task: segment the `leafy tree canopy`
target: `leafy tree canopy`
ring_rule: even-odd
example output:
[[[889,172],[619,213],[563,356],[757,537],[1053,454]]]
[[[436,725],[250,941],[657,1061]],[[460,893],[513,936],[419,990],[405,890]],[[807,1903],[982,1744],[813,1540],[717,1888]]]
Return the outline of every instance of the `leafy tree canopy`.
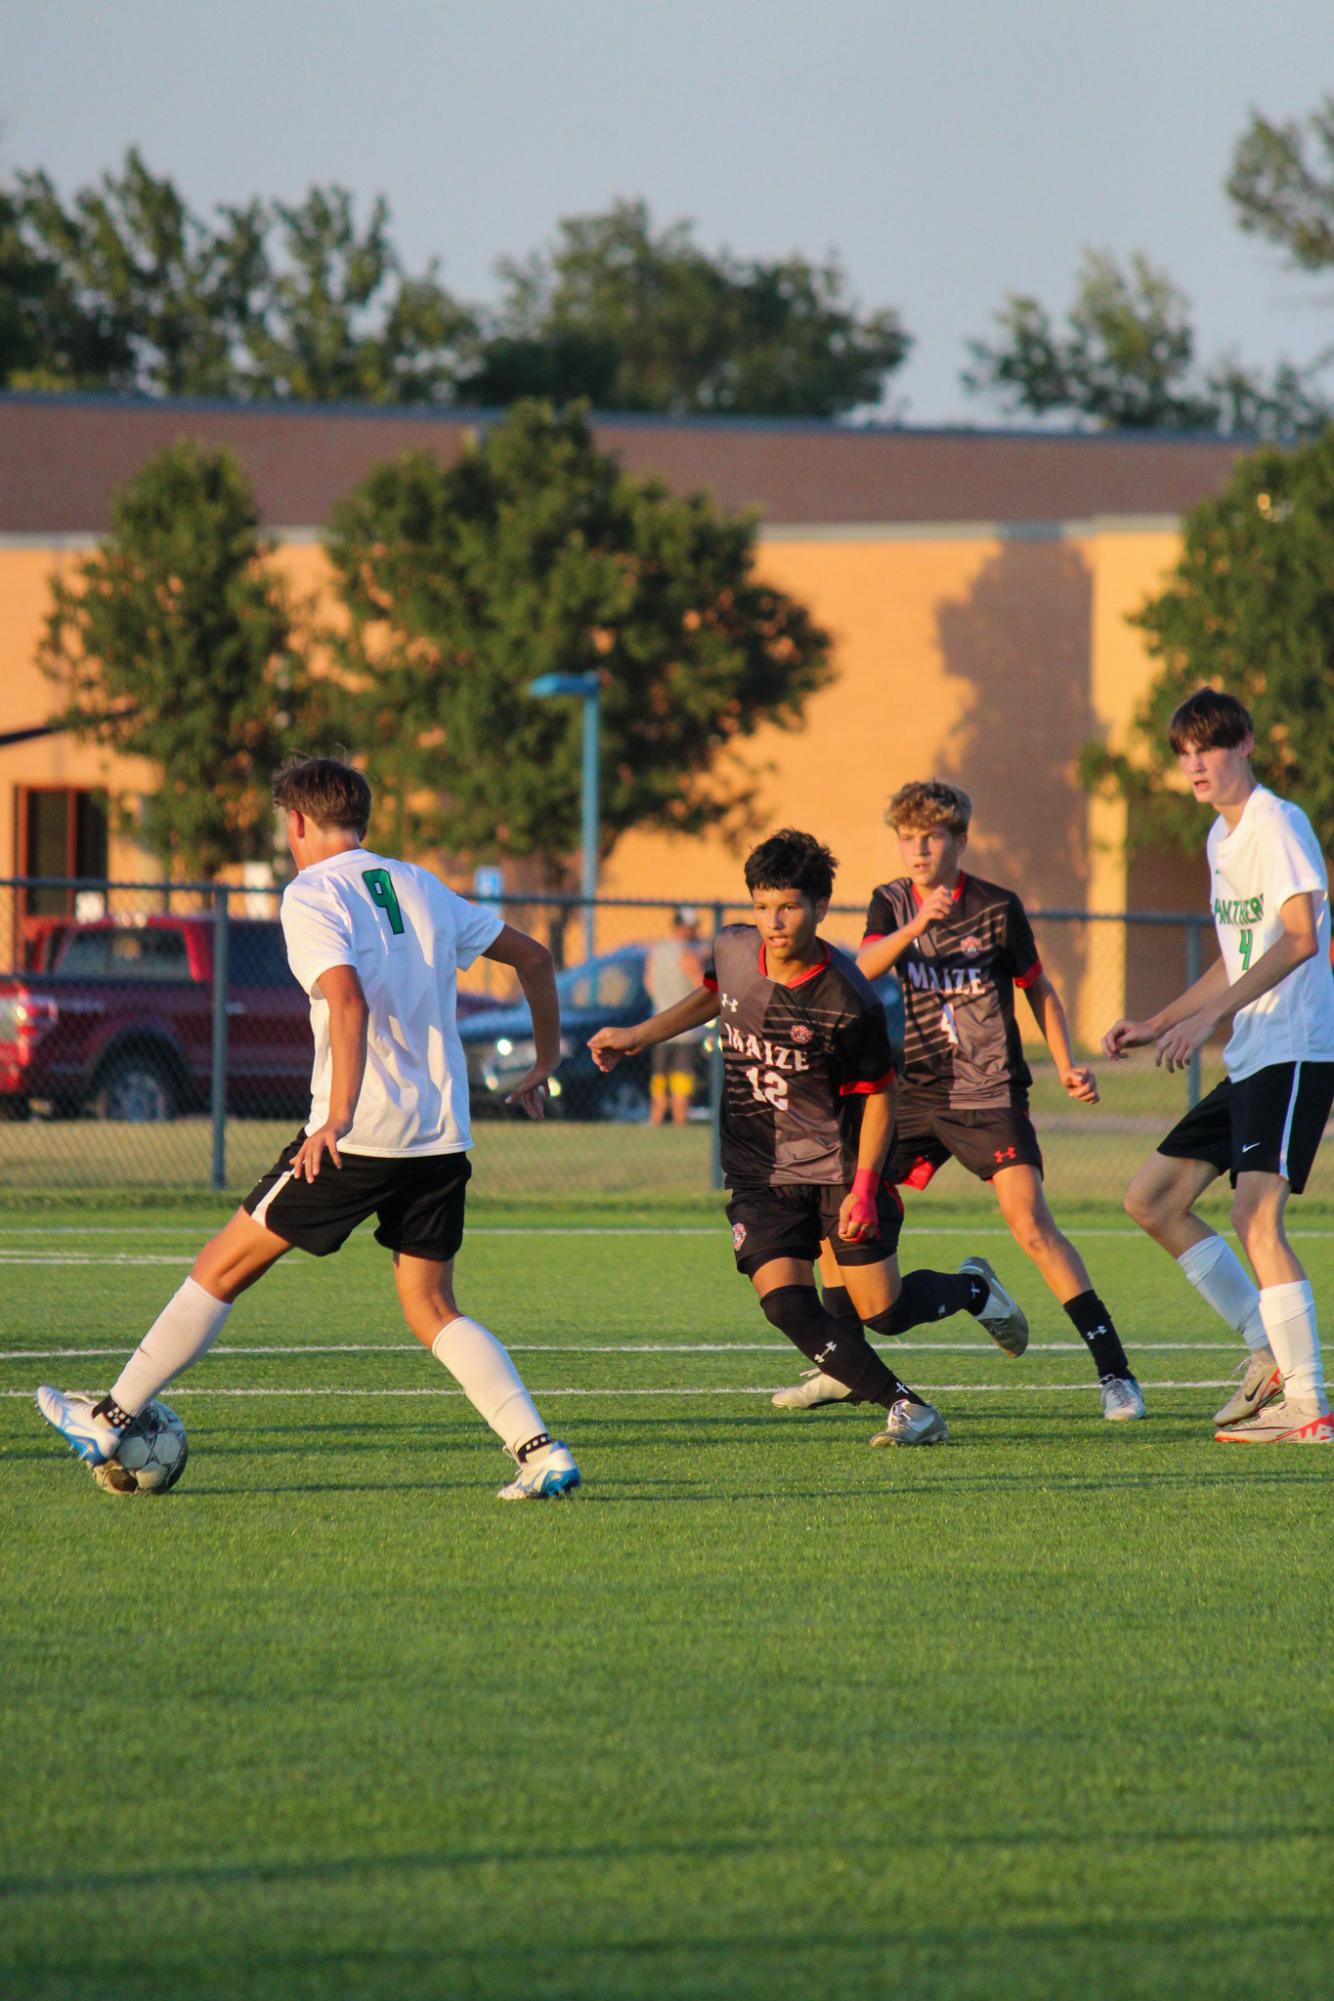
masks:
[[[1327,849],[1334,844],[1334,429],[1292,452],[1266,447],[1240,462],[1225,493],[1198,506],[1186,517],[1183,552],[1166,587],[1133,617],[1161,668],[1135,718],[1128,750],[1116,756],[1095,745],[1084,752],[1084,782],[1129,799],[1136,847],[1164,842],[1196,850],[1202,834],[1200,808],[1180,790],[1166,731],[1176,705],[1201,685],[1217,685],[1242,698],[1256,719],[1256,771],[1263,781],[1303,805]]]
[[[1109,253],[1087,251],[1079,270],[1074,299],[1062,327],[1033,296],[1012,293],[996,318],[996,340],[968,342],[973,364],[961,378],[970,393],[996,396],[1008,412],[1087,418],[1100,428],[1290,435],[1318,430],[1332,415],[1312,371],[1281,364],[1270,378],[1225,355],[1208,371],[1197,366],[1190,302],[1166,274],[1137,252],[1125,268]]]
[[[53,719],[83,739],[148,759],[161,771],[158,787],[123,824],[177,875],[213,877],[226,865],[273,853],[269,776],[291,741],[319,726],[315,694],[293,644],[292,617],[281,584],[265,564],[255,505],[240,466],[230,454],[182,441],[157,454],[113,497],[111,530],[97,550],[57,578],[39,660],[64,699]]]
[[[503,302],[478,366],[466,383],[469,399],[486,405],[536,393],[561,401],[584,395],[602,408],[682,414],[752,414],[830,417],[881,400],[886,376],[904,361],[911,343],[895,311],[885,310],[862,316],[847,295],[844,274],[834,259],[820,266],[796,256],[770,263],[703,251],[686,222],[655,231],[644,201],[620,201],[606,213],[563,220],[554,246],[523,261],[502,261]]]
[[[1263,236],[1284,250],[1293,265],[1312,272],[1334,267],[1334,95],[1327,94],[1305,122],[1272,123],[1257,112],[1237,144],[1226,184],[1241,229]]]
[[[601,825],[603,853],[630,827],[651,826],[689,834],[744,823],[754,806],[759,776],[737,753],[763,722],[797,727],[806,698],[829,679],[828,640],[800,605],[754,576],[754,521],[723,515],[707,497],[675,498],[657,481],[629,477],[596,448],[582,411],[524,402],[450,469],[425,454],[409,454],[374,471],[336,512],[327,542],[347,626],[330,641],[353,711],[348,726],[383,802],[376,818],[402,846],[541,860],[547,882],[562,883],[579,842],[580,724],[577,701],[532,699],[528,683],[543,672],[598,672],[602,689]]]

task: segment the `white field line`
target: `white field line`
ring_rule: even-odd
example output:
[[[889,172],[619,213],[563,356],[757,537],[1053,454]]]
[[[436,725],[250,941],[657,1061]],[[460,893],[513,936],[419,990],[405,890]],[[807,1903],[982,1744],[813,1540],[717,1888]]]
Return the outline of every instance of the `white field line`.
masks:
[[[466,1237],[569,1237],[573,1238],[710,1237],[724,1235],[727,1227],[721,1220],[718,1224],[688,1225],[471,1225]],[[0,1231],[0,1244],[17,1243],[32,1237],[87,1237],[112,1236],[117,1238],[186,1236],[197,1242],[207,1236],[206,1228],[196,1225],[129,1224],[114,1226],[18,1226]],[[995,1225],[936,1225],[909,1214],[905,1234],[913,1240],[921,1237],[1008,1240],[1011,1232]],[[1136,1228],[1081,1224],[1074,1233],[1080,1238],[1107,1238],[1148,1243],[1148,1239]],[[1299,1229],[1288,1229],[1288,1238],[1312,1241],[1334,1241],[1334,1229]]]
[[[323,1386],[211,1388],[172,1384],[170,1393],[173,1400],[186,1396],[225,1398],[414,1398],[429,1397],[464,1398],[463,1390],[432,1386],[407,1388],[346,1389]],[[569,1397],[596,1398],[640,1397],[771,1396],[782,1384],[731,1386],[681,1386],[621,1388],[558,1386],[532,1389],[533,1399]],[[1145,1391],[1215,1389],[1232,1386],[1235,1378],[1222,1379],[1141,1381]],[[1007,1394],[1012,1386],[917,1382],[914,1387],[938,1394]],[[1075,1384],[1023,1383],[1020,1390],[1045,1392],[1098,1391],[1097,1382]],[[35,1389],[0,1390],[0,1399],[14,1400],[34,1397]]]
[[[675,1355],[793,1353],[788,1344],[753,1342],[715,1343],[526,1343],[506,1341],[509,1353],[584,1355]],[[425,1350],[416,1342],[346,1343],[238,1346],[222,1343],[208,1350],[213,1357],[257,1357],[334,1354],[421,1355]],[[0,1349],[0,1363],[37,1360],[112,1357],[126,1354],[125,1343],[114,1345],[28,1349]],[[869,1344],[885,1355],[912,1353],[951,1353],[995,1356],[997,1351],[990,1342],[896,1341]],[[1242,1360],[1240,1343],[1182,1342],[1135,1342],[1135,1353],[1233,1354]],[[1029,1355],[1085,1354],[1083,1342],[1042,1342],[1031,1346]]]

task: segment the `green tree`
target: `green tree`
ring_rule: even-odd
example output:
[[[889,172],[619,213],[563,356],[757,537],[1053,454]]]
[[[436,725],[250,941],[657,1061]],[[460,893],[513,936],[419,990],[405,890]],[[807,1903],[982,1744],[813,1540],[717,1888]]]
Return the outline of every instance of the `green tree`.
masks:
[[[1226,186],[1242,230],[1263,236],[1284,250],[1294,267],[1317,272],[1334,265],[1334,93],[1326,95],[1303,126],[1298,122],[1275,124],[1255,112],[1235,149]]]
[[[1305,371],[1282,363],[1269,376],[1226,354],[1207,370],[1198,366],[1190,300],[1144,254],[1135,252],[1125,269],[1108,253],[1086,251],[1077,277],[1075,296],[1062,327],[1035,297],[1012,293],[996,317],[997,338],[967,343],[973,361],[961,378],[969,393],[995,396],[1009,413],[1071,416],[1110,430],[1154,429],[1287,436],[1314,432],[1330,419],[1331,412],[1317,381],[1320,363]]]
[[[1256,770],[1263,780],[1305,807],[1326,847],[1334,843],[1334,429],[1290,452],[1266,447],[1240,461],[1225,492],[1195,508],[1185,519],[1183,551],[1165,588],[1132,617],[1161,667],[1134,719],[1129,747],[1121,755],[1090,745],[1081,760],[1084,782],[1128,799],[1136,847],[1165,843],[1196,849],[1202,836],[1199,808],[1181,791],[1166,734],[1169,717],[1179,702],[1201,685],[1219,685],[1244,700],[1256,719]]]
[[[293,639],[293,615],[282,585],[266,562],[255,505],[239,463],[229,454],[182,441],[158,453],[114,496],[110,531],[96,551],[56,578],[39,660],[64,699],[55,719],[81,738],[151,760],[162,777],[136,813],[121,803],[121,823],[177,876],[213,878],[227,864],[269,857],[274,840],[268,775],[293,739],[307,741],[321,711]]]
[[[252,394],[315,401],[361,400],[378,404],[450,400],[462,353],[475,347],[474,318],[441,287],[435,262],[421,277],[409,277],[390,241],[388,204],[378,198],[364,228],[358,228],[348,190],[313,188],[299,207],[277,204],[272,212],[282,235],[282,256],[267,275],[261,308],[248,324],[246,385]]]
[[[461,387],[469,400],[486,405],[537,395],[561,402],[584,396],[603,408],[670,413],[830,417],[882,399],[886,376],[904,361],[911,343],[896,313],[886,309],[863,317],[847,295],[845,278],[836,260],[817,266],[798,256],[769,263],[706,254],[685,222],[656,231],[643,201],[621,201],[605,214],[565,219],[551,250],[500,266],[505,296],[478,363]]]
[[[46,321],[51,340],[43,370],[48,386],[94,386],[167,395],[222,395],[234,391],[236,347],[255,313],[266,276],[264,214],[259,205],[219,209],[216,227],[194,216],[170,181],[153,175],[132,148],[119,175],[107,174],[96,187],[82,189],[67,207],[45,173],[19,173],[11,200],[20,243],[34,262],[47,270]]]
[[[548,884],[565,884],[579,839],[580,735],[575,703],[533,700],[527,685],[541,673],[597,670],[602,684],[601,823],[603,853],[631,826],[690,833],[742,825],[754,807],[760,775],[739,753],[761,723],[797,727],[806,698],[829,679],[828,640],[799,604],[754,576],[754,520],[723,515],[708,497],[674,498],[659,481],[632,478],[596,449],[583,412],[524,402],[450,469],[420,452],[379,468],[336,510],[327,542],[347,627],[330,638],[356,718],[349,724],[399,844],[495,857],[540,857]]]

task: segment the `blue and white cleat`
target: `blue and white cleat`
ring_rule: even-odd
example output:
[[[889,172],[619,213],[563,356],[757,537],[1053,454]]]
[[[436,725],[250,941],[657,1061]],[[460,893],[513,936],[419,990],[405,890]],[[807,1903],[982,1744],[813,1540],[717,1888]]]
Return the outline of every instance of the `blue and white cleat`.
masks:
[[[581,1483],[580,1471],[568,1447],[561,1440],[554,1440],[520,1464],[515,1479],[498,1491],[498,1499],[509,1501],[565,1497],[573,1493]]]
[[[108,1420],[93,1415],[97,1399],[82,1393],[63,1393],[51,1386],[43,1385],[38,1388],[35,1399],[39,1412],[65,1439],[71,1448],[93,1468],[116,1457],[121,1442],[122,1431]]]

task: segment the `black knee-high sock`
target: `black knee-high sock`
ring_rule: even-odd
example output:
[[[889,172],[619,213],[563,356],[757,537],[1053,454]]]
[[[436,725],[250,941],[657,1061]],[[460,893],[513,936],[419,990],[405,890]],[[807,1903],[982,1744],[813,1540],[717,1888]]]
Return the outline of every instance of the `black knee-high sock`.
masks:
[[[963,1312],[977,1314],[985,1303],[988,1293],[986,1281],[973,1274],[915,1270],[904,1275],[900,1294],[890,1312],[886,1326],[884,1316],[877,1316],[877,1327],[892,1335],[900,1335],[923,1323]],[[824,1310],[849,1324],[861,1324],[846,1287],[825,1286]]]
[[[1130,1378],[1132,1371],[1111,1317],[1098,1295],[1090,1289],[1064,1303],[1064,1310],[1087,1345],[1099,1377]]]
[[[777,1287],[760,1301],[765,1315],[816,1366],[850,1390],[853,1401],[890,1405],[903,1396],[914,1402],[921,1402],[866,1341],[859,1321],[835,1318],[822,1307],[814,1285]]]

